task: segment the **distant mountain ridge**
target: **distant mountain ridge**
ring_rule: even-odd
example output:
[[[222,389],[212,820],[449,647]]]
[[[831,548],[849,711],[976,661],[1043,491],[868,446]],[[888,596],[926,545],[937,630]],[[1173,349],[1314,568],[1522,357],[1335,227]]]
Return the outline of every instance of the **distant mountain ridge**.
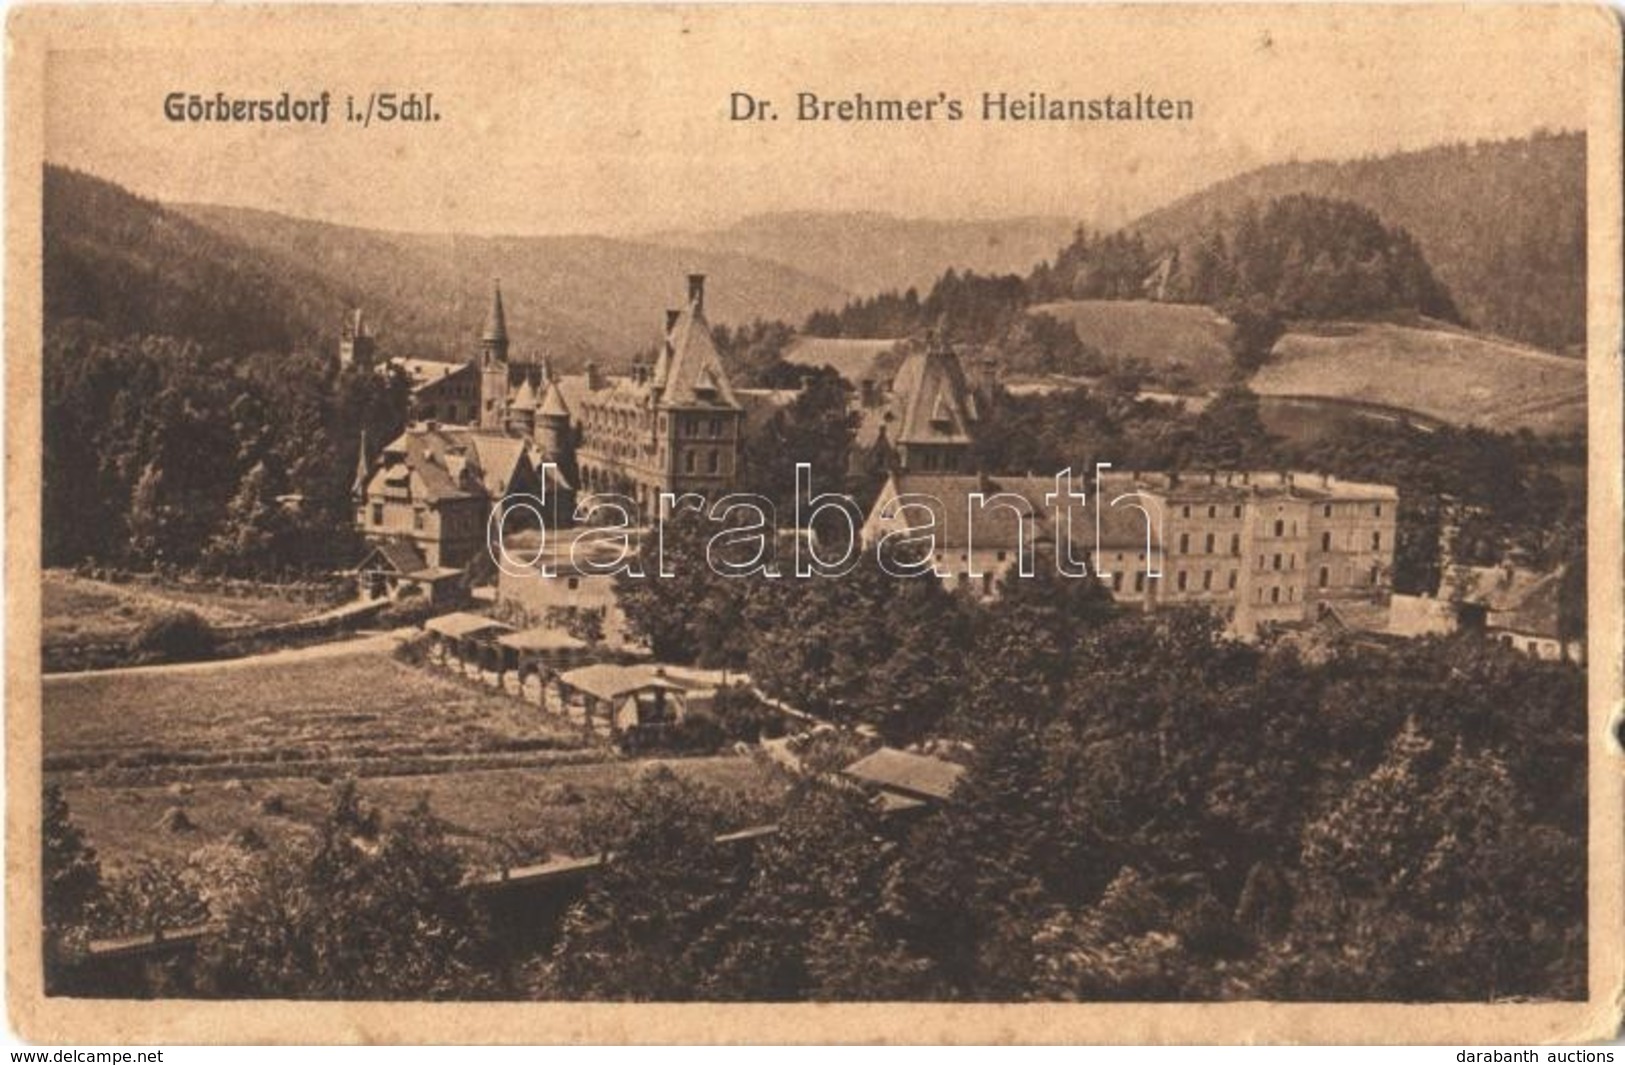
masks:
[[[799,320],[812,310],[848,299],[847,291],[783,265],[727,252],[682,250],[650,243],[594,237],[483,237],[390,233],[294,218],[270,212],[208,205],[167,205],[138,197],[111,182],[64,168],[47,165],[44,184],[44,281],[47,324],[74,317],[98,321],[113,334],[167,334],[245,351],[332,345],[347,307],[360,306],[379,331],[383,350],[403,356],[455,359],[470,353],[495,278],[501,278],[517,355],[549,355],[568,368],[592,360],[619,366],[658,341],[665,307],[680,305],[688,272],[708,273],[708,312],[713,321],[742,324],[757,318]]]
[[[877,212],[800,212],[754,214],[722,229],[656,232],[646,239],[668,246],[723,251],[788,264],[854,294],[866,296],[889,290],[926,289],[947,269],[991,274],[1025,274],[1069,239],[1077,221],[1059,216],[1025,216],[1000,219],[955,221],[903,217]]]
[[[1295,193],[1350,200],[1375,212],[1385,223],[1408,229],[1469,322],[1479,329],[1558,351],[1582,343],[1585,335],[1586,149],[1584,133],[1540,133],[1527,138],[1474,144],[1447,145],[1362,160],[1276,163],[1217,183],[1147,214],[1131,225],[1154,247],[1180,247],[1221,220],[1234,219],[1249,202],[1259,205]]]

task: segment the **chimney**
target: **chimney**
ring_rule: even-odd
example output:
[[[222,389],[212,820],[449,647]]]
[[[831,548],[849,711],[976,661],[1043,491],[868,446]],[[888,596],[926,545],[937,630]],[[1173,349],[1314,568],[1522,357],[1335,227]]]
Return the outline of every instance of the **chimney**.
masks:
[[[598,390],[603,387],[603,380],[600,374],[598,364],[594,361],[589,361],[585,367],[585,372],[588,389],[594,391]]]
[[[690,273],[688,277],[688,302],[696,313],[703,313],[704,300],[705,274],[701,273]]]
[[[669,337],[677,323],[681,315],[681,310],[668,308],[665,312],[665,333]]]

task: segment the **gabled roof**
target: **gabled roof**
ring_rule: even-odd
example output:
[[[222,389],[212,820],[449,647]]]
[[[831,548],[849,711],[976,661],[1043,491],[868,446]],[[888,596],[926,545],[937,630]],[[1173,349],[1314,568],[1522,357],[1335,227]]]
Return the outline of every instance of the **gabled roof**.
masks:
[[[383,491],[385,481],[397,478],[403,470],[410,474],[413,497],[427,502],[476,497],[482,494],[493,498],[507,494],[529,460],[529,442],[497,431],[454,427],[429,428],[418,426],[407,429],[384,449],[385,465],[374,477],[369,489]]]
[[[844,768],[843,774],[851,778],[911,797],[941,802],[949,799],[954,788],[965,771],[963,766],[928,756],[884,747]]]
[[[426,568],[426,561],[416,548],[408,539],[392,538],[375,543],[357,566],[357,570],[365,569],[375,558],[386,567],[405,576],[420,572]]]
[[[585,649],[590,645],[562,630],[541,627],[506,634],[498,638],[497,642],[503,646],[526,651],[561,651]]]
[[[1134,488],[1133,482],[1107,483],[1103,497],[1090,492],[1084,505],[1058,497],[1056,479],[1032,476],[985,477],[973,474],[896,473],[889,478],[870,513],[866,532],[902,527],[921,528],[927,524],[918,506],[929,507],[937,550],[960,551],[970,544],[978,549],[1016,549],[1020,536],[1020,522],[1030,517],[1030,531],[1035,543],[1055,542],[1063,531],[1060,520],[1062,505],[1070,510],[1070,540],[1082,550],[1095,547],[1098,520],[1101,551],[1145,553],[1147,542],[1147,516],[1127,501],[1111,506],[1111,501]],[[1142,500],[1151,514],[1153,551],[1161,545],[1156,499]],[[920,497],[912,507],[893,507],[891,502],[904,495]],[[979,492],[984,498],[983,506],[973,506],[970,497]],[[1048,499],[1057,494],[1054,506]]]
[[[668,691],[683,692],[688,690],[685,686],[665,677],[658,667],[647,665],[596,664],[561,673],[558,679],[561,684],[604,700],[613,700],[637,692],[656,689]]]
[[[489,617],[463,612],[457,612],[430,619],[423,624],[427,631],[454,638],[460,638],[480,633],[497,631],[512,632],[512,627]]]
[[[923,443],[971,443],[970,425],[976,419],[970,400],[970,392],[957,357],[947,350],[934,348],[922,352],[915,352],[905,359],[893,380],[892,391],[899,404],[897,422],[891,434],[894,441],[900,444]]]
[[[662,405],[669,407],[710,407],[737,408],[738,402],[711,335],[711,329],[698,302],[691,302],[678,318],[671,331],[672,354],[666,372],[661,398]],[[710,394],[701,395],[709,387]]]
[[[1463,567],[1456,569],[1446,581],[1446,586],[1454,589],[1456,600],[1485,606],[1489,613],[1487,620],[1489,628],[1556,639],[1559,628],[1559,599],[1563,573],[1562,568],[1545,574],[1514,567]]]

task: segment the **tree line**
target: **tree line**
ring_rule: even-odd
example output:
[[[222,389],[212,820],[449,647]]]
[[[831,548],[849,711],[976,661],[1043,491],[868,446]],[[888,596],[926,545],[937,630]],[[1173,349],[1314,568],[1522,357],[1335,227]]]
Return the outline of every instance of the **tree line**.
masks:
[[[1082,227],[1052,261],[1040,263],[1026,276],[946,272],[923,298],[916,290],[885,292],[810,315],[802,330],[812,336],[902,338],[933,328],[966,345],[987,345],[1016,354],[1011,371],[1101,373],[1103,354],[1085,349],[1064,325],[1021,323],[1030,307],[1062,300],[1152,299],[1210,305],[1237,323],[1236,356],[1242,373],[1257,368],[1289,320],[1421,315],[1455,323],[1462,319],[1446,287],[1438,281],[1415,240],[1405,230],[1385,225],[1374,213],[1352,202],[1302,195],[1276,198],[1261,208],[1249,201],[1234,220],[1217,219],[1192,239],[1172,247],[1153,247],[1136,231],[1097,233]]]
[[[240,576],[267,577],[353,564],[358,554],[351,492],[364,436],[371,450],[387,442],[404,425],[408,385],[402,375],[339,367],[331,355],[273,351],[237,352],[169,336],[116,336],[97,323],[72,320],[48,326],[44,356],[43,557],[48,566],[90,561],[141,568],[201,568]]]

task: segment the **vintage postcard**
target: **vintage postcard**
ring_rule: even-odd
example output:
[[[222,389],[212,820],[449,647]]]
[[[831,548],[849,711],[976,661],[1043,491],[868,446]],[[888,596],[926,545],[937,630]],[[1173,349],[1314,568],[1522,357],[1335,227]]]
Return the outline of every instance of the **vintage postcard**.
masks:
[[[1621,32],[1615,14],[1589,5],[969,5],[939,6],[18,6],[8,18],[6,238],[7,958],[11,1023],[26,1039],[63,1042],[1587,1042],[1615,1036],[1624,986],[1621,837]]]

